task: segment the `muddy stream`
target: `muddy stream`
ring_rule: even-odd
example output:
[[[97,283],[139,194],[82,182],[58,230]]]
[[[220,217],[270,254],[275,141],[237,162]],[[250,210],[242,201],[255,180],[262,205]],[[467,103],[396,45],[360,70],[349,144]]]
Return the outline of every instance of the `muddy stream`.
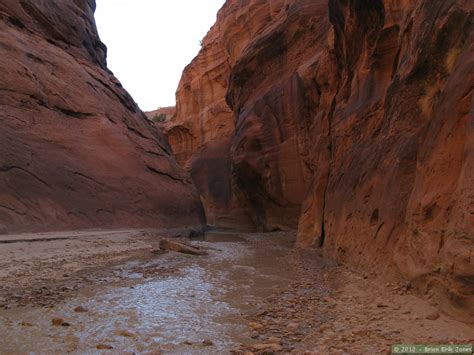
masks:
[[[250,338],[248,323],[242,316],[257,311],[257,304],[266,297],[287,286],[291,280],[291,271],[286,256],[292,245],[292,237],[287,234],[257,235],[242,235],[214,232],[207,234],[205,240],[191,242],[208,252],[208,256],[195,256],[169,252],[139,260],[130,260],[122,264],[111,266],[107,277],[101,276],[96,285],[83,288],[70,297],[51,308],[29,306],[0,311],[0,328],[2,332],[0,347],[2,353],[98,353],[98,347],[113,353],[180,353],[207,354],[227,352]],[[51,323],[56,318],[64,320],[63,325],[56,326]],[[84,312],[75,312],[76,307],[82,307]]]

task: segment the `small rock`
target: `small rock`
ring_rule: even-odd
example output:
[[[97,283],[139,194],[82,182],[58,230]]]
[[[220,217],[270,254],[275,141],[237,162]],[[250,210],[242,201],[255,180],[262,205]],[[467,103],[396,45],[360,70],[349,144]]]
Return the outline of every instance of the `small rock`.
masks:
[[[277,344],[281,344],[281,339],[277,337],[270,337],[267,339],[268,343]]]
[[[118,335],[124,337],[132,337],[136,336],[132,333],[126,330],[121,330],[123,331],[118,332]]]
[[[192,345],[194,344],[190,341],[187,340],[182,343],[184,345]]]
[[[378,303],[377,306],[379,308],[384,308],[388,307],[388,305],[383,303]]]
[[[71,326],[71,324],[65,321],[61,318],[53,318],[52,321],[52,325],[55,326],[60,326],[67,327]]]
[[[74,308],[74,312],[81,313],[85,313],[89,311],[85,308],[81,306],[77,306],[79,307]]]
[[[30,327],[34,325],[28,322],[24,321],[20,323],[21,326],[25,326]]]
[[[109,345],[105,344],[100,344],[96,346],[96,349],[101,350],[108,350],[113,349],[113,347]]]
[[[252,322],[250,322],[249,325],[252,329],[257,330],[263,328],[263,325],[258,323]]]
[[[436,311],[434,311],[426,316],[426,319],[431,320],[436,320],[441,317],[440,316],[439,312],[435,310]]]
[[[327,330],[331,329],[331,326],[328,324],[324,324],[319,327],[319,331],[322,333],[326,331]]]
[[[288,329],[296,330],[299,326],[299,324],[297,323],[291,322],[293,323],[289,323],[287,326]]]
[[[208,339],[205,340],[201,343],[205,346],[210,346],[214,345],[212,341]]]
[[[253,331],[250,336],[250,337],[254,339],[259,337],[259,333],[255,331]]]
[[[64,323],[64,319],[60,318],[53,318],[52,321],[52,325],[55,326],[60,326]]]
[[[267,350],[271,350],[277,352],[282,350],[283,349],[281,345],[275,344],[267,344],[264,343],[260,344],[254,344],[250,347],[252,347],[252,349],[259,351]]]

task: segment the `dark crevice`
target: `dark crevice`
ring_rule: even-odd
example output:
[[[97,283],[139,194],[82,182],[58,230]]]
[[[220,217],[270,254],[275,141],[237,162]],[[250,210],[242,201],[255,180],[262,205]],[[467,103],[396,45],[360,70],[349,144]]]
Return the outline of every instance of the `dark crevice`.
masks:
[[[173,155],[172,154],[167,148],[160,144],[160,143],[158,140],[151,137],[146,136],[136,129],[127,125],[126,124],[127,129],[134,133],[142,138],[153,141],[166,153],[169,155]],[[164,155],[160,155],[159,153],[155,153],[150,151],[146,151],[148,153],[153,154],[159,156],[166,156]],[[143,148],[141,148],[141,149],[145,151]]]
[[[8,22],[12,25],[16,27],[21,29],[25,29],[25,26],[21,20],[15,17],[10,17],[12,16],[8,17]]]
[[[445,240],[444,233],[441,233],[438,246],[438,254],[440,253],[444,246],[445,242]]]
[[[56,106],[54,108],[64,114],[68,116],[69,116],[80,119],[85,119],[94,115],[95,114],[89,113],[80,112],[64,108]]]
[[[325,240],[325,231],[324,216],[323,219],[321,227],[321,234],[319,242],[319,247],[323,247]]]
[[[162,154],[155,152],[147,150],[145,150],[146,153],[157,156],[162,157],[166,155],[164,154]]]
[[[91,181],[97,184],[102,186],[106,186],[106,185],[98,181],[91,177],[78,172],[71,172],[75,175],[79,176],[83,178]]]
[[[377,229],[377,230],[374,236],[374,239],[376,239],[380,231],[384,225],[384,222],[382,222]]]
[[[0,172],[8,172],[15,169],[18,170],[19,170],[31,176],[45,185],[49,187],[51,186],[45,181],[33,173],[21,167],[15,166],[7,166],[5,167],[0,167]]]
[[[165,176],[168,177],[173,180],[182,182],[183,183],[188,184],[190,183],[186,180],[181,178],[178,178],[168,173],[163,172],[156,169],[148,165],[147,166],[148,170],[159,175]]]
[[[146,136],[143,134],[138,130],[134,128],[127,125],[126,124],[127,129],[134,133],[142,138],[149,140],[154,140],[150,137]]]
[[[112,211],[105,209],[98,209],[97,208],[96,213],[102,213],[100,212],[104,213],[108,213],[113,215],[114,213]]]
[[[332,139],[332,123],[334,112],[336,107],[336,103],[337,91],[331,103],[331,108],[328,117],[328,132],[327,136],[329,141],[328,144],[329,159],[327,175],[326,180],[326,185],[324,190],[323,199],[322,215],[321,226],[321,233],[319,243],[319,247],[323,247],[326,239],[326,229],[325,225],[326,209],[326,204],[328,187],[330,182],[330,177],[332,169],[333,152]]]
[[[27,52],[25,56],[40,64],[44,64],[48,63],[51,64],[50,62],[46,61],[32,53]]]
[[[1,208],[14,212],[16,214],[21,215],[23,216],[27,214],[23,212],[21,212],[15,209],[4,205],[0,205],[0,209]]]

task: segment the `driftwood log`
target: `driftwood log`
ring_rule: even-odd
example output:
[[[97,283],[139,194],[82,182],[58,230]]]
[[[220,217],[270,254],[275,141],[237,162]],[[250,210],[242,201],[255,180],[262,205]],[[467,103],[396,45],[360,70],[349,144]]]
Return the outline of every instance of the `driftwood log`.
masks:
[[[196,255],[206,255],[208,254],[204,251],[200,250],[197,248],[181,243],[174,241],[173,241],[166,239],[161,239],[159,246],[160,249],[163,250],[173,251],[187,254]]]

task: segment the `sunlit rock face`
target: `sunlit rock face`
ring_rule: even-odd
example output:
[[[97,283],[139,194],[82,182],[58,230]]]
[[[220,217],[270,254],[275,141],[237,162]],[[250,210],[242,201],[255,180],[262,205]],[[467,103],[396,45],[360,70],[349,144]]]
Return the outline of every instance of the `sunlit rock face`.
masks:
[[[273,32],[287,17],[287,1],[256,1],[236,2],[228,1],[219,12],[216,24],[211,29],[203,41],[203,46],[199,54],[185,69],[177,92],[177,114],[167,128],[167,133],[173,150],[179,162],[187,168],[201,194],[209,223],[218,225],[267,230],[295,227],[305,189],[304,184],[299,184],[300,163],[295,142],[283,143],[280,150],[272,141],[265,146],[271,150],[264,152],[258,146],[254,152],[249,152],[253,157],[237,163],[238,156],[245,157],[238,141],[239,129],[236,130],[236,114],[226,101],[231,70],[244,56],[248,48],[255,44],[257,38]],[[251,165],[254,156],[263,167],[246,167],[246,163]],[[294,135],[294,127],[287,127],[290,136]],[[247,144],[252,147],[254,137],[250,136]],[[278,170],[282,170],[275,174],[276,181],[269,175]],[[270,139],[275,132],[268,132],[267,138]],[[268,89],[272,88],[276,81],[272,80]],[[243,140],[247,133],[240,136]]]
[[[299,246],[322,246],[326,254],[367,272],[394,279],[409,280],[416,289],[434,299],[443,310],[460,318],[473,320],[474,312],[474,156],[472,88],[474,80],[472,18],[474,4],[470,1],[332,0],[251,1],[228,1],[220,11],[216,23],[204,40],[201,52],[185,70],[177,94],[177,113],[167,133],[180,162],[191,174],[200,192],[211,224],[231,224],[264,230],[297,227]]]
[[[166,138],[154,128],[106,66],[106,48],[99,40],[93,16],[95,2],[90,0],[61,1],[37,0],[2,0],[0,6],[0,228],[4,232],[52,230],[76,228],[198,226],[204,224],[204,216],[199,197],[188,176],[172,158]]]

